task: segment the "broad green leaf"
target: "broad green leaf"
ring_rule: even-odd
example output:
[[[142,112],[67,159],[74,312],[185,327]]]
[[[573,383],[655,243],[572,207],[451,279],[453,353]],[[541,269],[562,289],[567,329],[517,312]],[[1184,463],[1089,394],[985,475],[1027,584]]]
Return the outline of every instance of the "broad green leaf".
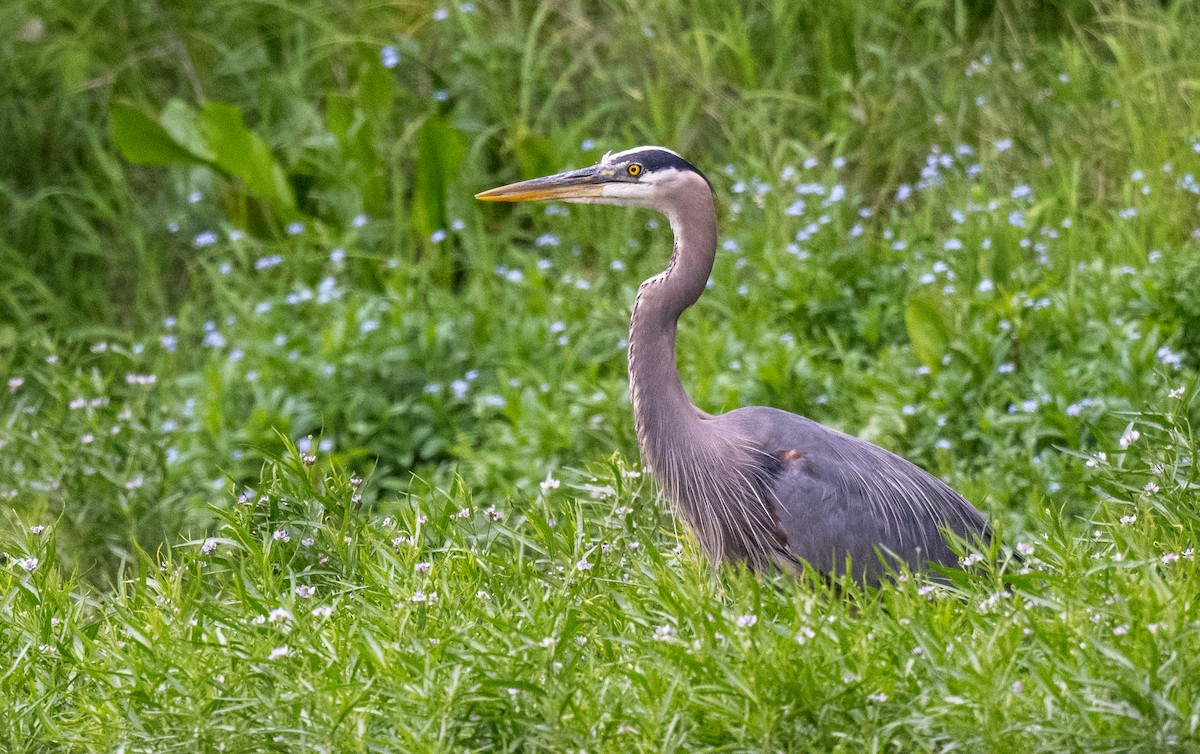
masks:
[[[549,174],[556,172],[561,169],[558,165],[559,156],[553,143],[549,138],[531,133],[522,125],[518,130],[514,146],[515,156],[521,169],[522,177],[527,179]]]
[[[949,349],[950,337],[949,330],[941,311],[934,303],[926,298],[909,298],[905,308],[904,317],[907,331],[917,357],[923,364],[932,368],[940,365],[942,358]]]
[[[418,131],[418,160],[412,220],[414,229],[427,238],[433,231],[447,227],[446,207],[448,190],[455,179],[465,152],[465,146],[462,134],[452,126],[446,117],[432,117]]]
[[[327,130],[342,141],[347,142],[352,139],[351,131],[356,121],[355,103],[353,99],[332,91],[325,99],[325,121]]]
[[[159,117],[159,122],[175,142],[193,154],[209,162],[213,162],[215,157],[205,140],[199,128],[197,114],[188,104],[179,99],[172,99],[167,104]]]
[[[391,72],[381,67],[372,67],[366,71],[359,83],[357,89],[357,97],[359,106],[368,119],[381,120],[389,117],[397,96],[398,88]]]
[[[200,118],[200,130],[213,152],[215,163],[227,173],[240,179],[247,193],[272,204],[278,209],[289,212],[295,209],[295,200],[285,174],[262,139],[248,129],[244,124],[241,111],[238,107],[216,102],[207,102],[203,107]]]
[[[180,143],[158,122],[138,109],[124,103],[115,103],[110,110],[109,128],[112,141],[127,159],[134,164],[152,166],[208,164],[204,158],[190,151]]]

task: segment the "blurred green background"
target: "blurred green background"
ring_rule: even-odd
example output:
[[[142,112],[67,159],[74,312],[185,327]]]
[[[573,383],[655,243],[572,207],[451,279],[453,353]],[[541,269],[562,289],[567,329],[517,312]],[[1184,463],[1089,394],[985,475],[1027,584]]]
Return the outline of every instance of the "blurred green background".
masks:
[[[760,402],[807,414],[911,456],[1014,523],[1050,490],[1074,511],[1088,508],[1079,475],[1059,451],[1091,449],[1097,427],[1120,434],[1119,411],[1140,408],[1158,373],[1197,365],[1200,263],[1194,251],[1197,51],[1191,4],[680,2],[642,3],[8,3],[0,13],[0,127],[7,145],[0,155],[0,369],[23,386],[2,392],[5,492],[19,510],[66,516],[77,556],[106,559],[137,541],[149,549],[207,518],[200,508],[213,485],[251,480],[280,437],[309,441],[393,491],[459,471],[473,485],[503,496],[530,486],[556,466],[633,453],[621,339],[636,284],[663,266],[670,242],[651,217],[593,208],[478,207],[471,194],[493,184],[592,163],[606,150],[653,142],[677,149],[716,180],[727,240],[709,293],[683,324],[681,365],[695,401],[712,412]]]
[[[1060,522],[1064,539],[1088,535],[1107,503],[1158,505],[1140,490],[1165,464],[1190,480],[1190,390],[1200,366],[1200,118],[1193,103],[1200,85],[1200,10],[1194,2],[918,2],[659,0],[460,2],[17,0],[0,6],[0,486],[9,569],[30,551],[29,526],[54,526],[53,564],[63,595],[104,593],[181,545],[219,532],[297,453],[333,475],[363,475],[360,516],[426,509],[437,498],[524,510],[566,478],[584,498],[594,469],[637,467],[623,352],[629,310],[639,282],[662,269],[670,249],[667,225],[644,213],[572,205],[484,207],[471,195],[493,185],[594,163],[605,151],[656,143],[677,150],[712,178],[722,210],[722,243],[710,291],[680,324],[680,367],[693,400],[710,413],[760,403],[801,413],[904,454],[961,490],[1016,540]],[[1131,429],[1167,432],[1172,460],[1124,461]],[[573,512],[581,532],[613,512],[562,500],[546,520]],[[647,525],[666,550],[672,524],[651,497]],[[1195,489],[1180,482],[1177,500],[1194,514]],[[1195,518],[1167,529],[1186,543]],[[1151,549],[1163,534],[1149,528],[1141,544]],[[322,483],[295,498],[333,494]],[[513,551],[529,545],[514,522]],[[546,739],[551,749],[587,739]]]

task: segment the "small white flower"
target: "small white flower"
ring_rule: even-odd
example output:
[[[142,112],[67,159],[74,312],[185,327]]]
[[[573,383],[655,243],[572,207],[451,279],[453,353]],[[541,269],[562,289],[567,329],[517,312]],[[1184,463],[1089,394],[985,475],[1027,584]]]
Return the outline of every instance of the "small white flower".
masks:
[[[1140,432],[1137,430],[1131,427],[1122,435],[1119,441],[1119,444],[1122,449],[1127,449],[1137,441],[1140,437]]]
[[[19,566],[27,571],[32,571],[37,568],[39,561],[37,557],[26,557],[28,558],[23,558],[16,561]]]
[[[884,703],[888,701],[888,695],[884,693],[875,693],[868,696],[869,700],[876,703]]]
[[[201,555],[210,555],[217,549],[218,543],[216,539],[212,538],[206,538],[204,541],[200,549]]]
[[[665,640],[669,639],[675,635],[675,629],[669,625],[665,625],[655,628],[654,640]]]
[[[1121,526],[1127,526],[1131,525],[1136,522],[1137,518],[1136,514],[1132,514],[1121,517],[1120,522]]]
[[[422,591],[418,590],[410,597],[410,601],[414,603],[424,603],[429,600],[428,595]]]
[[[1118,636],[1122,636],[1128,633],[1129,627],[1128,625],[1120,625],[1115,627],[1114,627],[1112,631],[1114,635]]]
[[[983,556],[979,553],[971,553],[960,560],[961,564],[965,567],[969,567],[983,561]]]
[[[289,648],[285,646],[281,646],[274,649],[269,653],[268,658],[270,660],[275,660],[280,659],[289,655]]]
[[[1148,494],[1154,494],[1160,491],[1160,487],[1154,482],[1152,481],[1147,483],[1144,487],[1144,491]]]
[[[1169,564],[1176,562],[1180,559],[1180,555],[1177,553],[1166,553],[1161,556],[1161,561],[1164,565]]]
[[[583,557],[576,565],[576,569],[582,571],[587,571],[593,569],[593,564]]]
[[[561,484],[559,480],[555,479],[548,473],[546,479],[539,484],[543,492],[549,492],[547,491],[558,489]]]
[[[296,587],[295,592],[298,597],[304,598],[308,598],[313,596],[315,592],[315,587],[308,585],[301,585]]]
[[[268,618],[269,622],[277,623],[292,619],[292,616],[290,612],[284,608],[280,607],[273,610],[269,613]]]
[[[213,231],[206,231],[196,235],[193,240],[193,245],[197,247],[204,247],[212,245],[216,243],[219,237]]]
[[[1098,452],[1086,462],[1086,466],[1094,468],[1102,464],[1106,463],[1107,459],[1106,453],[1102,452]]]
[[[479,590],[476,594],[476,598],[482,601],[486,601],[490,599],[490,596],[488,592],[484,590]]]
[[[1022,542],[1017,544],[1016,548],[1018,552],[1022,555],[1027,556],[1031,555],[1034,551],[1034,545]]]
[[[415,571],[419,573],[427,573],[431,570],[432,566],[432,562],[418,562],[414,567]]]
[[[310,614],[314,617],[323,618],[331,617],[333,610],[332,606],[326,605],[314,607]]]
[[[757,622],[757,616],[752,614],[746,614],[737,618],[737,625],[740,627],[749,627],[754,626]]]
[[[1182,386],[1179,387],[1168,392],[1168,396],[1173,399],[1179,399],[1183,397],[1185,390],[1186,389]]]
[[[46,528],[42,525],[35,525],[30,528],[32,533],[36,535],[40,535]]]

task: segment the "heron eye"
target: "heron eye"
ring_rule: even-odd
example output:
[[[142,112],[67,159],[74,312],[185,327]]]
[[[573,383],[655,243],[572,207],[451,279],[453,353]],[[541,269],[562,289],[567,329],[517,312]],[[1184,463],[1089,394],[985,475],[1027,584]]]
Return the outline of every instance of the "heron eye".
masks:
[[[629,176],[635,177],[639,176],[642,172],[643,169],[641,165],[637,163],[633,163],[627,166],[627,172]]]

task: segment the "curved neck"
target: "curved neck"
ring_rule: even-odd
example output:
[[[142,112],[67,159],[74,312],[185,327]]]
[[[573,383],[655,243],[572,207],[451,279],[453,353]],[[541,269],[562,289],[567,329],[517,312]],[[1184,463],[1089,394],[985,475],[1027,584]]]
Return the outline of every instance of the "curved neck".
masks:
[[[707,190],[683,195],[665,211],[675,237],[673,255],[665,271],[641,284],[633,311],[629,340],[629,367],[630,387],[639,445],[650,464],[657,467],[662,464],[666,449],[687,440],[703,415],[690,402],[677,369],[675,347],[676,326],[680,315],[697,301],[704,290],[712,270],[717,244],[716,212],[711,193]]]

